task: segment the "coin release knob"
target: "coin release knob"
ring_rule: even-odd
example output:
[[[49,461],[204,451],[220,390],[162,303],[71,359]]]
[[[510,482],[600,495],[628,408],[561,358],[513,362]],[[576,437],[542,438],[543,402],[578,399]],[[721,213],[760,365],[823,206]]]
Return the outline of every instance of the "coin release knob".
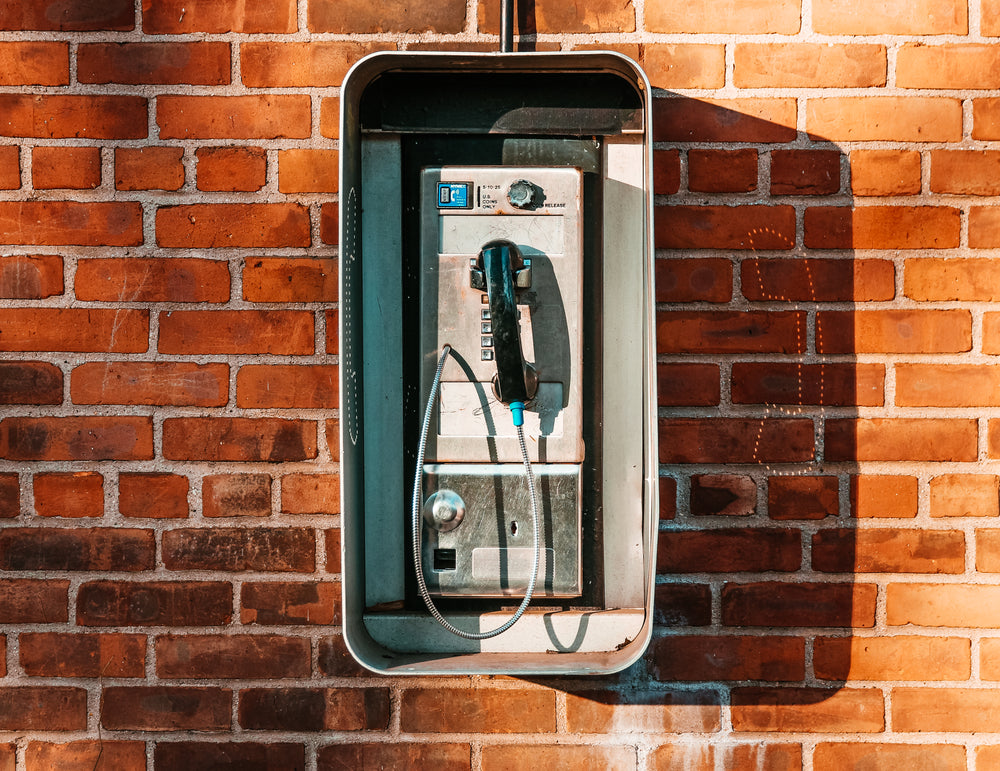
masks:
[[[507,192],[507,199],[514,207],[523,209],[531,206],[535,200],[535,186],[530,182],[524,179],[513,182]]]

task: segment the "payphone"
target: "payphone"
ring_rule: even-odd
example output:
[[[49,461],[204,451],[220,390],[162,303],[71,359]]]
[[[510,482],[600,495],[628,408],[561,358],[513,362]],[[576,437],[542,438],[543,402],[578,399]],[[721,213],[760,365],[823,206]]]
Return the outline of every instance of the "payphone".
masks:
[[[355,65],[342,86],[340,335],[343,610],[344,637],[350,651],[366,667],[384,673],[591,673],[620,670],[640,656],[651,636],[657,502],[651,216],[651,144],[648,82],[634,63],[615,53],[552,55],[375,53]]]

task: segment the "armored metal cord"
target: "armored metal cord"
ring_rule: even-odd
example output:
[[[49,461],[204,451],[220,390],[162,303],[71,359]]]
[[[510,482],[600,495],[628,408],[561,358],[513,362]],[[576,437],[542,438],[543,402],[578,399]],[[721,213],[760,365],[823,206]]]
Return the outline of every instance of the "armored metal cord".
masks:
[[[508,630],[522,617],[532,598],[537,580],[540,560],[540,517],[534,478],[524,438],[523,428],[516,419],[515,424],[531,499],[533,527],[533,561],[531,577],[523,599],[515,614],[498,628],[485,632],[470,632],[459,629],[446,620],[435,605],[426,585],[423,570],[421,537],[422,533],[421,510],[423,462],[431,417],[443,369],[452,347],[446,344],[441,351],[424,414],[416,462],[416,472],[413,490],[411,518],[413,555],[419,592],[430,613],[446,630],[465,639],[480,640],[492,638]]]

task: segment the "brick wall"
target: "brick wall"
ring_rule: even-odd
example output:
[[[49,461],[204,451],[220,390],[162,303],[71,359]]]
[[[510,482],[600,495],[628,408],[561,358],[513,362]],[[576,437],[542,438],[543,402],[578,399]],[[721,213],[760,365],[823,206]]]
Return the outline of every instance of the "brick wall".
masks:
[[[357,767],[695,769],[1000,768],[1000,526],[1000,311],[1000,269],[992,262],[1000,245],[1000,2],[996,0],[538,0],[518,4],[522,49],[615,48],[640,60],[655,87],[657,284],[662,515],[655,637],[647,658],[620,676],[583,680],[377,679],[353,666],[340,640],[336,358],[337,88],[350,63],[372,50],[497,49],[498,0],[3,0],[0,8],[0,536],[0,769],[353,768]]]

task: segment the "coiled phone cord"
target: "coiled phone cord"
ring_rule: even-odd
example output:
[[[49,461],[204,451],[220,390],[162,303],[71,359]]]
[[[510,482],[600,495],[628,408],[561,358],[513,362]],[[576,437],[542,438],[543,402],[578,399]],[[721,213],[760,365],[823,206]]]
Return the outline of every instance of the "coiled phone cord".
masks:
[[[498,628],[485,632],[470,632],[459,629],[446,620],[435,605],[426,585],[423,572],[421,538],[422,530],[421,521],[422,469],[431,416],[443,369],[452,348],[446,344],[442,349],[433,380],[424,415],[416,461],[416,473],[413,490],[411,519],[413,556],[420,595],[431,614],[446,630],[465,639],[482,640],[494,637],[510,629],[523,615],[532,599],[538,575],[540,559],[540,517],[534,477],[531,467],[520,420],[514,420],[526,473],[531,502],[533,525],[533,561],[531,577],[523,599],[515,614]]]

